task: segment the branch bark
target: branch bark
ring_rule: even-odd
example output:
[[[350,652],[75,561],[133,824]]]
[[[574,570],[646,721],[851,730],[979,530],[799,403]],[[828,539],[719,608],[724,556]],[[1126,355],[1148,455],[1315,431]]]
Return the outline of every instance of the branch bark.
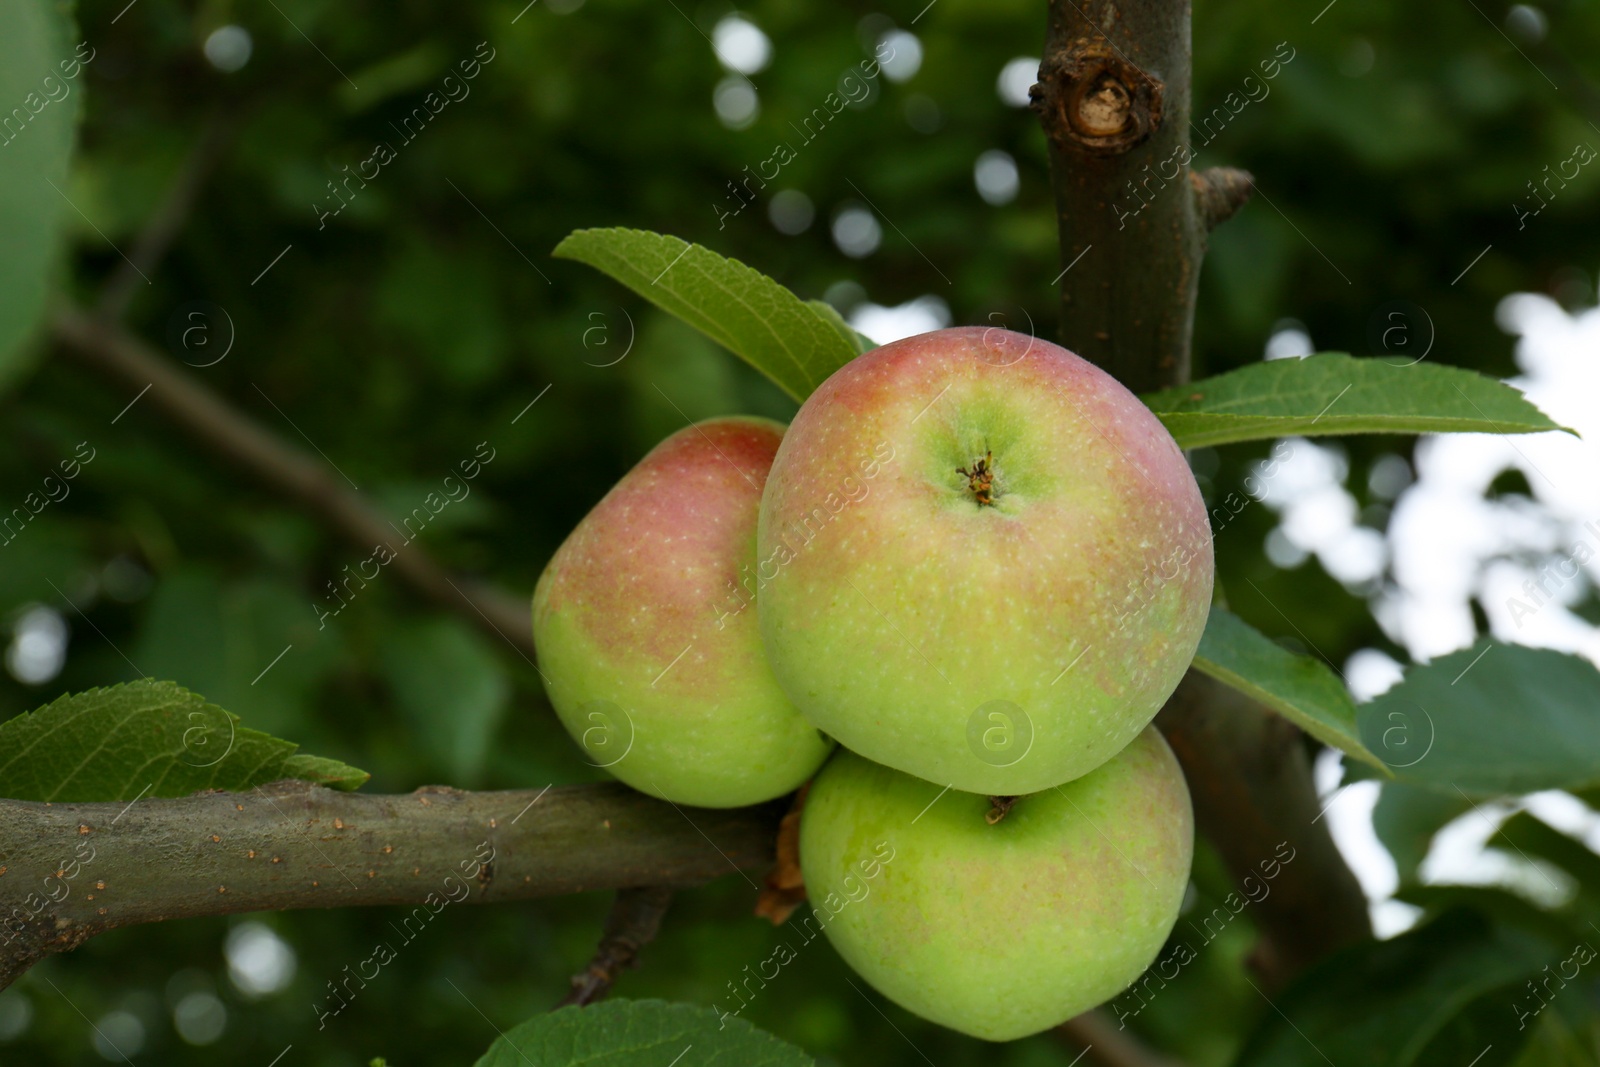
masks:
[[[1190,4],[1185,0],[1051,0],[1047,40],[1033,102],[1049,140],[1061,244],[1061,338],[1068,347],[1101,366],[1138,394],[1185,383],[1191,374],[1191,338],[1199,272],[1209,230],[1239,209],[1253,190],[1249,173],[1230,169],[1190,171]],[[1297,732],[1262,706],[1191,670],[1157,720],[1183,765],[1195,802],[1198,829],[1220,849],[1237,881],[1260,873],[1257,865],[1273,858],[1280,842],[1290,842],[1298,858],[1284,866],[1253,917],[1263,936],[1254,961],[1274,987],[1336,947],[1371,935],[1363,894],[1316,813],[1316,798]]]
[[[42,803],[0,799],[0,990],[46,955],[73,950],[90,937],[122,926],[248,911],[383,905],[422,905],[436,912],[450,903],[491,903],[604,889],[694,886],[742,869],[761,869],[772,862],[774,837],[786,803],[734,810],[682,809],[615,784],[472,793],[434,786],[395,796],[341,793],[303,782],[278,782],[244,794],[222,792],[121,803]]]
[[[1251,962],[1270,987],[1280,988],[1300,971],[1338,948],[1372,935],[1364,894],[1323,823],[1300,730],[1246,696],[1192,669],[1157,720],[1189,780],[1197,821],[1238,880],[1253,875],[1258,886],[1263,883],[1261,864],[1283,859],[1282,846],[1293,849],[1265,896],[1251,904],[1251,919],[1266,936],[1254,951]]]
[[[1048,138],[1064,271],[1060,278],[1061,338],[1066,346],[1104,368],[1137,394],[1187,379],[1199,255],[1206,230],[1188,181],[1190,89],[1189,3],[1160,0],[1051,0],[1045,51],[1032,100]]]
[[[70,306],[56,313],[52,329],[60,350],[135,392],[148,388],[149,398],[176,425],[207,446],[209,450],[256,476],[262,483],[302,505],[366,552],[399,539],[396,526],[361,495],[351,490],[323,464],[269,432],[119,326]],[[426,598],[507,642],[531,663],[534,655],[529,610],[521,599],[462,578],[453,578],[415,542],[400,546],[388,567]]]

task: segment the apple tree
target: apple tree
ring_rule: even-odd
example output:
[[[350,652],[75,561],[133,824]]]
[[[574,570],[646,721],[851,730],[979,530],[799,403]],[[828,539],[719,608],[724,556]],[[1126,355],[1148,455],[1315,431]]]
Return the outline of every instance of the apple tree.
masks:
[[[195,1048],[223,1040],[222,992],[206,969],[226,936],[238,1019],[227,1062],[488,1064],[1092,1063],[1490,1065],[1596,1062],[1600,859],[1579,839],[1506,804],[1553,791],[1581,807],[1600,785],[1600,674],[1588,658],[1489,638],[1406,667],[1393,688],[1359,704],[1327,647],[1344,652],[1380,639],[1365,605],[1325,576],[1298,584],[1260,560],[1262,487],[1297,448],[1407,448],[1415,435],[1572,433],[1503,379],[1480,329],[1412,359],[1385,332],[1393,307],[1340,334],[1340,262],[1393,260],[1395,278],[1466,266],[1435,302],[1474,324],[1515,258],[1476,190],[1451,214],[1383,182],[1383,166],[1438,180],[1512,126],[1539,150],[1571,138],[1547,68],[1592,109],[1584,76],[1529,6],[1446,19],[1453,43],[1505,18],[1528,86],[1486,64],[1476,42],[1427,69],[1463,106],[1432,126],[1439,101],[1385,69],[1385,92],[1344,95],[1327,115],[1315,35],[1348,12],[1103,0],[866,13],[769,7],[823,77],[760,89],[795,105],[775,147],[716,141],[758,123],[758,82],[772,42],[741,14],[604,0],[381,14],[272,5],[252,33],[172,2],[73,13],[42,0],[9,0],[0,34],[0,377],[11,440],[0,515],[0,585],[15,628],[0,724],[0,1041],[35,1062],[136,1061],[164,995],[178,1035]],[[623,505],[717,466],[652,451],[660,441],[751,450],[771,465],[783,428],[818,390],[882,349],[821,250],[794,253],[748,219],[797,238],[813,225],[800,187],[837,187],[833,241],[850,256],[904,241],[882,288],[946,285],[958,322],[1060,343],[1113,377],[1135,407],[1103,437],[1145,425],[1190,457],[1177,465],[1208,525],[1161,585],[1211,591],[1157,619],[1183,649],[1150,714],[1071,769],[1046,781],[983,771],[938,814],[942,765],[924,781],[877,764],[916,763],[915,724],[882,741],[857,728],[871,711],[840,697],[832,723],[788,714],[806,679],[884,669],[830,604],[815,610],[812,645],[779,662],[781,686],[710,686],[717,714],[659,683],[679,660],[632,663],[625,694],[604,707],[564,691],[630,634],[677,643],[616,599],[590,633],[542,607],[607,573],[618,558],[555,547],[581,537],[696,537],[702,509],[726,501],[741,544],[757,544],[758,485]],[[872,827],[904,823],[921,885],[967,865],[1018,883],[932,905],[962,955],[912,951],[928,988],[899,986],[867,960],[899,959],[883,920],[850,895]],[[1041,180],[1013,226],[980,231],[942,189],[985,123],[970,92],[993,81],[995,60],[1031,47],[1033,124],[1005,136]],[[1405,932],[1375,935],[1326,813],[1345,788],[1378,783],[1377,832],[1416,912]],[[1549,888],[1432,884],[1421,872],[1438,830],[1464,815]],[[1261,362],[1226,350],[1257,333],[1287,288],[1323,333],[1379,342]],[[1034,837],[1066,861],[1043,872],[970,860],[943,813]],[[283,950],[262,919],[297,924],[318,970],[289,1007],[238,961]],[[1575,201],[1594,154],[1569,148],[1528,182],[1516,233]],[[1428,42],[1421,16],[1345,0],[1384,42]],[[1113,959],[1134,974],[1039,1024],[1078,991],[1080,958]],[[949,467],[989,507],[998,477],[989,441]],[[682,117],[714,59],[724,132]],[[1014,186],[1016,159],[979,157],[978,191]],[[924,61],[950,73],[944,105],[910,90]],[[1552,222],[1545,259],[1575,258],[1584,238]],[[1307,130],[1345,129],[1372,157],[1324,148]],[[1022,618],[1026,589],[995,588],[1001,622]],[[684,671],[701,688],[733,669],[696,655]],[[1370,216],[1344,218],[1342,179],[1360,183]],[[93,650],[62,671],[64,619]],[[1051,932],[1018,902],[1043,878]],[[1128,816],[1109,839],[1077,803]],[[1358,47],[1337,61],[1364,77],[1375,61]]]

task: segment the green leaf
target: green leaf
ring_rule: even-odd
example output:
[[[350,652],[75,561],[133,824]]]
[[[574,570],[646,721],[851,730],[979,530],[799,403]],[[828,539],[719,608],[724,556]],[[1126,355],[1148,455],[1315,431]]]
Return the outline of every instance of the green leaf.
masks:
[[[1600,783],[1600,673],[1587,659],[1554,651],[1502,644],[1485,639],[1473,647],[1409,669],[1399,684],[1359,709],[1360,735],[1372,751],[1377,752],[1399,780],[1454,794],[1476,796],[1531,792],[1546,789],[1578,789]]]
[[[67,199],[67,173],[86,75],[70,43],[73,30],[66,5],[47,0],[17,0],[6,5],[5,31],[0,36],[0,115],[8,121],[0,130],[0,264],[0,383],[15,372],[25,342],[31,337],[44,310],[64,220],[76,215]],[[75,71],[72,79],[63,76],[68,69]]]
[[[307,781],[343,791],[355,791],[371,777],[369,773],[334,759],[295,753],[284,759],[275,777]]]
[[[1453,911],[1471,911],[1507,929],[1515,929],[1542,939],[1552,946],[1572,946],[1574,935],[1585,938],[1586,925],[1561,912],[1548,910],[1516,892],[1493,886],[1448,884],[1414,884],[1399,886],[1394,898],[1423,910],[1430,917],[1445,915]]]
[[[316,691],[337,664],[348,627],[331,617],[321,629],[303,594],[274,578],[260,574],[234,579],[209,566],[184,563],[167,568],[146,604],[131,658],[143,673],[174,682],[241,717],[255,728],[277,736],[306,737],[317,725],[309,719]],[[324,590],[319,599],[335,610],[340,602]]]
[[[877,343],[858,332],[846,322],[835,308],[824,301],[812,299],[804,302],[833,326],[855,350],[858,355],[879,347]]]
[[[329,759],[295,755],[296,745],[239,725],[239,718],[173,683],[149,679],[60,697],[47,706],[0,723],[0,795],[19,800],[84,802],[130,800],[139,796],[178,797],[209,789],[241,791],[282,778],[302,778],[340,789],[354,789],[367,780],[367,773]]]
[[[1142,397],[1184,449],[1290,435],[1312,436],[1361,433],[1419,433],[1472,432],[1513,434],[1565,429],[1552,421],[1514,388],[1501,381],[1459,368],[1429,363],[1407,365],[1376,358],[1354,358],[1344,353],[1325,353],[1298,359],[1271,360]]]
[[[1500,1067],[1512,1061],[1529,1031],[1518,1029],[1517,1004],[1528,1001],[1523,982],[1559,957],[1555,947],[1524,932],[1496,925],[1471,912],[1456,911],[1391,940],[1362,942],[1315,967],[1263,1010],[1262,1023],[1236,1061],[1234,1067],[1325,1067],[1328,1063],[1366,1067],[1407,1067],[1442,1064]]]
[[[379,662],[401,712],[427,750],[455,785],[471,789],[479,783],[498,727],[510,702],[511,686],[502,660],[480,635],[453,618],[438,618],[415,624],[397,626],[387,640]]]
[[[1549,1009],[1540,1014],[1524,1049],[1513,1067],[1595,1067],[1594,1034],[1597,1020],[1594,1008],[1587,1001],[1580,985],[1555,998]]]
[[[569,1007],[533,1017],[504,1034],[475,1065],[480,1067],[664,1067],[693,1047],[694,1055],[684,1062],[713,1067],[814,1067],[814,1060],[803,1052],[735,1017],[721,1015],[713,1009],[654,1000],[631,1001],[615,999],[584,1007]]]
[[[1364,745],[1357,732],[1357,710],[1343,682],[1319,659],[1290,652],[1225,609],[1213,605],[1193,665],[1196,669],[1262,702],[1314,737],[1382,770],[1384,763]]]
[[[1531,813],[1525,811],[1518,813],[1505,821],[1487,843],[1489,847],[1510,851],[1530,860],[1537,858],[1548,862],[1571,875],[1579,894],[1592,902],[1600,897],[1600,857],[1588,847],[1586,843],[1551,826]]]
[[[556,257],[577,260],[601,270],[664,310],[689,323],[763,372],[796,400],[803,400],[828,376],[871,344],[848,328],[836,312],[802,300],[778,282],[743,264],[676,237],[638,230],[615,228],[575,231],[552,252]]]

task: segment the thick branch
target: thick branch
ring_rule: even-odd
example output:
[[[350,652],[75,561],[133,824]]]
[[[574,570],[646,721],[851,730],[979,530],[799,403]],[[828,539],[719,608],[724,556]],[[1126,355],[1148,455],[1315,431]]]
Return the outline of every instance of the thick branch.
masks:
[[[174,424],[206,445],[209,451],[242,467],[273,489],[302,504],[361,549],[371,552],[379,544],[393,545],[394,559],[386,566],[428,599],[507,641],[531,662],[533,650],[528,610],[521,600],[464,579],[454,579],[414,542],[407,545],[395,526],[359,493],[351,490],[324,464],[284,442],[118,326],[69,307],[57,313],[53,326],[61,350],[138,393],[149,387],[147,402],[158,406]]]
[[[435,786],[404,795],[352,795],[301,782],[278,782],[246,794],[210,793],[184,798],[115,803],[50,804],[0,799],[0,989],[47,954],[71,950],[98,933],[135,924],[249,911],[325,907],[486,903],[636,886],[695,886],[742,868],[761,869],[772,862],[774,837],[784,803],[734,810],[681,809],[614,784],[472,794]]]
[[[1251,192],[1250,175],[1233,170],[1189,171],[1190,13],[1188,0],[1051,0],[1048,38],[1033,101],[1050,140],[1061,244],[1062,341],[1139,393],[1181,384],[1190,376],[1190,343],[1199,271],[1208,230],[1239,207]],[[1292,727],[1243,696],[1191,671],[1158,720],[1182,763],[1195,799],[1198,830],[1222,852],[1236,881],[1255,875],[1285,841],[1298,857],[1280,870],[1268,899],[1253,908],[1263,939],[1255,960],[1269,982],[1277,985],[1335,947],[1371,934],[1363,895],[1318,816],[1308,765]]]
[[[1271,986],[1280,987],[1310,964],[1338,948],[1372,935],[1364,894],[1332,840],[1320,812],[1300,731],[1237,691],[1191,669],[1157,721],[1183,767],[1190,786],[1198,822],[1238,880],[1253,875],[1256,885],[1269,884],[1269,894],[1251,905],[1251,918],[1265,935],[1251,962]],[[1270,882],[1263,880],[1261,864],[1293,855]],[[1284,843],[1293,853],[1279,852]]]
[[[1138,394],[1185,380],[1189,371],[1191,329],[1204,227],[1188,180],[1190,89],[1189,2],[1183,0],[1052,0],[1044,56],[1032,98],[1049,141],[1064,272],[1060,278],[1061,340],[1069,348],[1104,368]]]
[[[623,970],[637,965],[638,955],[643,946],[655,939],[662,917],[672,900],[672,890],[662,885],[619,889],[607,918],[601,940],[592,959],[585,971],[572,977],[572,989],[558,1006],[589,1004],[605,997]]]

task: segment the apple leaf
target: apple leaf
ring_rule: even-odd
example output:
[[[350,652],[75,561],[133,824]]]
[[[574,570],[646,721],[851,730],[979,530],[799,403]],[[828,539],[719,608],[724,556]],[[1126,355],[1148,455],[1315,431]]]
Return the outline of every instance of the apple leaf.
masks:
[[[239,718],[171,682],[144,680],[62,696],[43,708],[0,722],[0,795],[21,801],[126,801],[140,796],[177,797],[208,789],[242,791],[273,780],[296,778],[343,790],[357,789],[370,775],[336,760],[296,754],[297,745],[239,725]]]
[[[286,757],[276,771],[260,780],[267,781],[286,779],[306,781],[343,791],[352,791],[358,789],[370,779],[370,773],[332,758],[314,756],[295,752]],[[291,744],[254,731],[244,731],[280,744]]]
[[[778,282],[739,262],[673,236],[622,228],[578,230],[560,242],[552,254],[591,265],[702,332],[764,373],[796,400],[803,400],[831,374],[870,345],[826,305],[804,301]]]
[[[1422,433],[1467,432],[1514,434],[1566,429],[1553,422],[1514,388],[1501,381],[1463,369],[1431,363],[1407,365],[1376,358],[1355,358],[1343,353],[1325,353],[1298,359],[1280,359],[1260,363],[1142,397],[1184,449],[1291,435],[1309,436],[1364,433]]]
[[[1445,883],[1425,884],[1400,884],[1394,894],[1394,899],[1413,906],[1431,915],[1441,915],[1460,910],[1472,911],[1505,928],[1516,929],[1544,939],[1553,946],[1573,944],[1573,934],[1587,928],[1575,922],[1576,916],[1570,911],[1548,911],[1526,897],[1499,886]],[[1531,1005],[1528,999],[1529,990],[1523,985],[1521,1007],[1526,1011]],[[1555,1067],[1547,1062],[1534,1060],[1530,1066]],[[1593,1067],[1592,1061],[1582,1067]]]
[[[722,1015],[713,1009],[661,1001],[612,999],[584,1007],[572,1006],[534,1017],[503,1034],[474,1067],[666,1067],[693,1048],[693,1056],[682,1063],[723,1067],[814,1067],[815,1061],[800,1050],[735,1017]]]
[[[1572,878],[1578,895],[1592,905],[1600,898],[1600,857],[1582,840],[1555,828],[1530,812],[1522,811],[1508,818],[1487,842],[1488,847],[1517,852],[1524,857],[1538,857],[1567,872]]]
[[[67,176],[85,74],[70,42],[72,31],[68,5],[46,0],[21,0],[6,6],[6,32],[0,35],[0,95],[9,121],[0,136],[0,247],[6,251],[0,258],[0,382],[13,375],[44,310],[51,276],[60,251],[63,221],[78,218],[68,199]],[[55,88],[47,93],[42,81],[48,77]],[[74,69],[76,78],[63,78],[66,69]],[[77,67],[60,67],[62,63],[79,63]]]
[[[1524,793],[1548,789],[1580,789],[1600,785],[1600,672],[1585,658],[1545,649],[1535,649],[1484,640],[1475,646],[1408,669],[1400,683],[1358,709],[1362,741],[1380,755],[1398,780],[1456,795],[1481,796]]]
[[[842,334],[858,355],[879,347],[877,343],[849,326],[835,308],[824,301],[812,299],[804,302]]]
[[[451,782],[462,788],[476,788],[492,753],[495,733],[511,702],[511,686],[502,658],[473,630],[456,618],[441,616],[423,621],[398,623],[391,632],[377,660],[402,717]]]
[[[1319,659],[1290,652],[1225,609],[1213,605],[1193,665],[1196,669],[1272,708],[1317,739],[1381,770],[1386,766],[1361,740],[1357,727],[1357,709],[1342,681]]]
[[[1333,956],[1304,974],[1289,990],[1262,1005],[1262,1023],[1235,1061],[1235,1067],[1324,1067],[1328,1064],[1397,1067],[1449,1064],[1500,1067],[1510,1063],[1531,1032],[1520,1016],[1535,1015],[1541,1002],[1526,991],[1524,983],[1565,954],[1543,939],[1464,910],[1454,910],[1423,926],[1388,940],[1362,942]]]

